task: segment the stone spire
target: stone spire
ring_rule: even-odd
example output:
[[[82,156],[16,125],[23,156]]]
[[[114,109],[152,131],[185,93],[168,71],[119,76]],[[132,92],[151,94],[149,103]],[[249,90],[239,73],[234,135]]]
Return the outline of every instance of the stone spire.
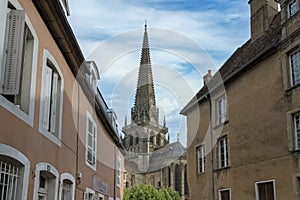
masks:
[[[131,113],[132,121],[137,124],[142,126],[146,125],[150,123],[158,124],[158,110],[156,106],[153,79],[151,63],[150,54],[148,35],[146,21],[145,25],[143,41],[140,64],[138,75],[137,87],[136,90],[134,107],[132,108]]]

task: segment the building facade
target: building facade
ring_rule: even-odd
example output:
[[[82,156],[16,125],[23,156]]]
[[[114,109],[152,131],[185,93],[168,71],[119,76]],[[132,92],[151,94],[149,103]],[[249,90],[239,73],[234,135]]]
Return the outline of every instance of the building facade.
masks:
[[[250,0],[251,12],[251,37],[246,43],[236,50],[214,75],[207,74],[205,84],[191,101],[182,109],[181,113],[187,116],[188,134],[188,179],[190,187],[190,199],[196,200],[203,199],[217,199],[221,200],[236,199],[276,200],[293,199],[300,199],[299,176],[300,171],[299,158],[299,133],[300,123],[299,119],[300,105],[300,52],[299,48],[300,40],[300,23],[299,0]],[[277,3],[279,3],[281,10],[279,13]]]
[[[68,22],[67,17],[70,13],[67,0],[42,1],[38,0],[1,0],[0,6],[0,99],[0,200],[7,200],[36,199],[43,200],[51,200],[62,199],[66,200],[81,199],[89,200],[96,199],[122,199],[123,187],[122,173],[124,166],[124,157],[115,122],[115,115],[106,105],[96,85],[99,74],[94,62],[86,62]],[[103,151],[112,153],[103,155]],[[115,162],[107,163],[108,159]],[[110,146],[103,145],[104,142]]]
[[[182,199],[188,199],[188,189],[186,177],[186,172],[187,168],[186,163],[186,150],[179,141],[172,144],[167,136],[168,132],[165,119],[162,126],[159,123],[159,110],[156,103],[153,79],[150,55],[149,41],[148,39],[147,25],[145,25],[143,41],[139,71],[136,91],[134,105],[131,110],[131,120],[128,125],[125,119],[125,125],[122,129],[123,133],[124,133],[123,144],[127,152],[125,160],[126,178],[126,188],[139,183],[151,184],[159,189],[163,187],[173,187],[182,197]]]

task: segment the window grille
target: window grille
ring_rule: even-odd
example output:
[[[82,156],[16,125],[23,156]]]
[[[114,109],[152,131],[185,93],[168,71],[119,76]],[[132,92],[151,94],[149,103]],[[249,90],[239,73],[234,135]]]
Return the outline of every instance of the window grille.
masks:
[[[16,200],[18,186],[19,174],[19,168],[15,166],[11,163],[0,160],[0,200]]]

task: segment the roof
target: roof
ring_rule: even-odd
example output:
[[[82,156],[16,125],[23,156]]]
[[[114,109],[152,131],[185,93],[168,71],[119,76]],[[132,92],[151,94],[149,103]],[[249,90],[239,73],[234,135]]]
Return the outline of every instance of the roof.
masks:
[[[224,83],[225,85],[232,81],[255,65],[259,61],[271,55],[275,52],[278,45],[280,41],[281,31],[281,13],[277,13],[269,27],[267,31],[258,38],[254,40],[249,39],[246,43],[237,49],[221,67],[215,75],[211,79],[209,82],[209,85],[214,85],[213,90]],[[207,85],[204,85],[197,93],[195,97],[181,110],[181,114],[185,114],[195,105],[199,102],[205,101],[205,96],[209,94],[212,90],[211,88],[209,92]],[[218,83],[218,79],[216,74],[221,75],[222,79],[222,83]]]
[[[186,159],[186,148],[179,142],[175,142],[169,144],[158,150],[150,154],[149,163],[149,167],[147,171],[145,172],[139,172],[138,166],[135,160],[133,159],[126,159],[125,161],[125,165],[126,171],[133,173],[145,173],[154,172],[164,168],[165,167],[169,166],[177,160],[180,159]]]

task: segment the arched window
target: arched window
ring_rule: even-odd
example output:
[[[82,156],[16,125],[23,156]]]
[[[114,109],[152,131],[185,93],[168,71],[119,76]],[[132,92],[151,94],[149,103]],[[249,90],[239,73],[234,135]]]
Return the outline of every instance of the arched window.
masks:
[[[4,144],[0,144],[0,195],[1,199],[22,199],[23,197],[27,197],[27,192],[29,173],[30,163],[26,156],[14,148]]]
[[[174,183],[175,187],[175,189],[181,196],[181,171],[180,166],[181,165],[177,164],[175,166],[175,185]]]
[[[168,186],[171,187],[171,167],[168,167]]]
[[[71,174],[67,173],[62,173],[60,179],[60,198],[58,199],[63,200],[74,200],[75,183],[75,179],[74,178]]]
[[[57,199],[58,190],[58,178],[59,174],[58,172],[51,164],[47,163],[38,163],[36,166],[35,178],[34,187],[34,199],[44,200],[45,199]]]

